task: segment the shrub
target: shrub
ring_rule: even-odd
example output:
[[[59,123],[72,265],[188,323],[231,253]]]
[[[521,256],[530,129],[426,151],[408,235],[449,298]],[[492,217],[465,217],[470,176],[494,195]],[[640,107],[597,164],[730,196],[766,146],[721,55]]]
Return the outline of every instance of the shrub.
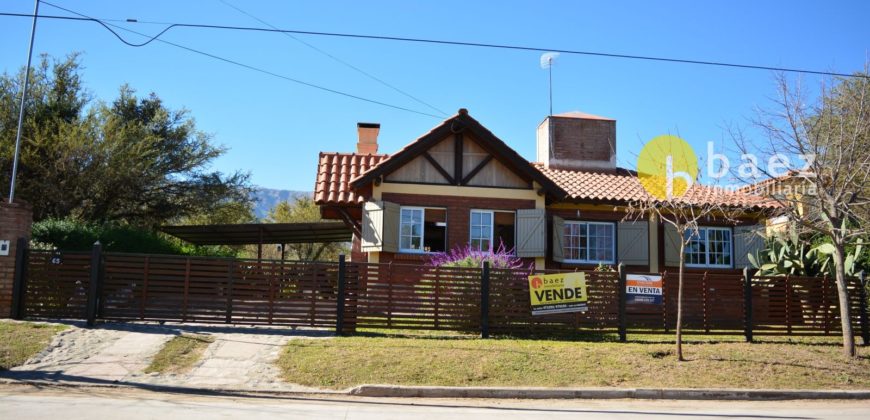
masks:
[[[525,266],[523,260],[515,255],[512,249],[508,251],[502,243],[495,251],[482,251],[474,249],[469,245],[455,248],[449,252],[436,254],[431,257],[428,264],[434,267],[462,267],[477,268],[482,267],[484,261],[490,262],[490,267],[500,269],[522,269],[526,268],[531,269],[531,265]]]
[[[100,241],[105,251],[139,253],[197,255],[234,256],[236,251],[228,247],[202,246],[190,245],[156,232],[130,226],[120,225],[99,225],[68,219],[46,219],[33,224],[31,235],[31,247],[35,249],[57,249],[65,251],[88,251],[96,241]]]

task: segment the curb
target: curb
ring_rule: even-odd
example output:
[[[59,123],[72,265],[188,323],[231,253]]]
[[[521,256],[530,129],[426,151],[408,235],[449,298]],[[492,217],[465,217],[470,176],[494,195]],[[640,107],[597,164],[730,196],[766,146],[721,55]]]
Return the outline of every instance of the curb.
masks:
[[[109,383],[96,383],[64,381],[60,382],[55,381],[0,378],[0,391],[5,387],[33,387],[43,389],[57,388],[55,389],[63,389],[124,390],[139,390],[153,392],[209,396],[229,396],[275,398],[284,398],[310,396],[324,396],[328,395],[339,396],[350,395],[348,391],[322,390],[287,390],[244,388],[194,387],[125,382]]]
[[[732,389],[678,389],[640,388],[521,388],[499,387],[436,387],[414,386],[372,385],[360,385],[350,390],[349,395],[369,397],[422,398],[498,398],[521,399],[658,399],[681,400],[830,400],[863,400],[870,399],[870,390],[812,390]]]
[[[78,382],[63,382],[36,380],[18,380],[0,377],[0,390],[4,386],[28,386],[40,388],[115,389],[136,389],[146,391],[211,396],[226,396],[276,398],[323,396],[349,396],[382,398],[519,399],[619,399],[708,400],[870,400],[870,390],[830,390],[716,389],[662,388],[596,388],[474,387],[408,386],[366,384],[345,390],[281,390],[205,387],[200,388],[133,383],[98,384]]]

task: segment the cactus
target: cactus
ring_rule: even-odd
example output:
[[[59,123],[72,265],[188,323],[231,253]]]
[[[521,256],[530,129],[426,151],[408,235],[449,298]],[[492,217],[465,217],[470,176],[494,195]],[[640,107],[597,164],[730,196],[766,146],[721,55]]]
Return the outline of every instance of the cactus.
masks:
[[[834,246],[829,243],[824,243],[814,247],[809,246],[810,241],[803,241],[794,233],[786,237],[776,237],[768,240],[766,248],[756,255],[750,254],[748,258],[753,267],[759,270],[759,274],[766,275],[820,276],[828,273],[833,275],[833,258]],[[855,249],[845,255],[846,276],[855,276],[860,270],[859,261],[863,248],[863,239],[858,238]]]

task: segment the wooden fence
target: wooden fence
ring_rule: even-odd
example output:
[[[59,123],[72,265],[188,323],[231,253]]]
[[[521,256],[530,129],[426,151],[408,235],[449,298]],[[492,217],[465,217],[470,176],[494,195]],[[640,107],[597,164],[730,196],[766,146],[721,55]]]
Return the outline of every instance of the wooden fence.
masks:
[[[489,334],[569,334],[583,332],[617,333],[623,338],[629,333],[669,333],[675,329],[678,286],[676,273],[663,273],[663,298],[661,304],[626,303],[625,273],[587,271],[588,310],[584,312],[532,316],[526,270],[446,268],[394,264],[265,261],[225,258],[109,253],[95,249],[92,253],[29,251],[22,254],[26,275],[19,276],[18,317],[87,319],[91,324],[97,319],[288,325],[332,329],[345,332],[365,329],[444,330]],[[836,285],[831,278],[769,277],[712,272],[684,274],[683,326],[687,333],[708,334],[743,334],[750,341],[754,335],[839,335],[841,326]],[[866,295],[861,279],[849,279],[854,332],[870,342]]]

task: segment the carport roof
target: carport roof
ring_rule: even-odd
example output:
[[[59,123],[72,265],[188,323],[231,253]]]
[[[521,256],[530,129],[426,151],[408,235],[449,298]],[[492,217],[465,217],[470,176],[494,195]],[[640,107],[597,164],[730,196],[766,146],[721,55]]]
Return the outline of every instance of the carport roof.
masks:
[[[242,224],[201,225],[181,226],[162,226],[159,230],[188,242],[198,245],[231,245],[264,244],[308,243],[327,242],[350,242],[352,238],[352,229],[341,222],[315,222],[313,223],[276,223]]]

